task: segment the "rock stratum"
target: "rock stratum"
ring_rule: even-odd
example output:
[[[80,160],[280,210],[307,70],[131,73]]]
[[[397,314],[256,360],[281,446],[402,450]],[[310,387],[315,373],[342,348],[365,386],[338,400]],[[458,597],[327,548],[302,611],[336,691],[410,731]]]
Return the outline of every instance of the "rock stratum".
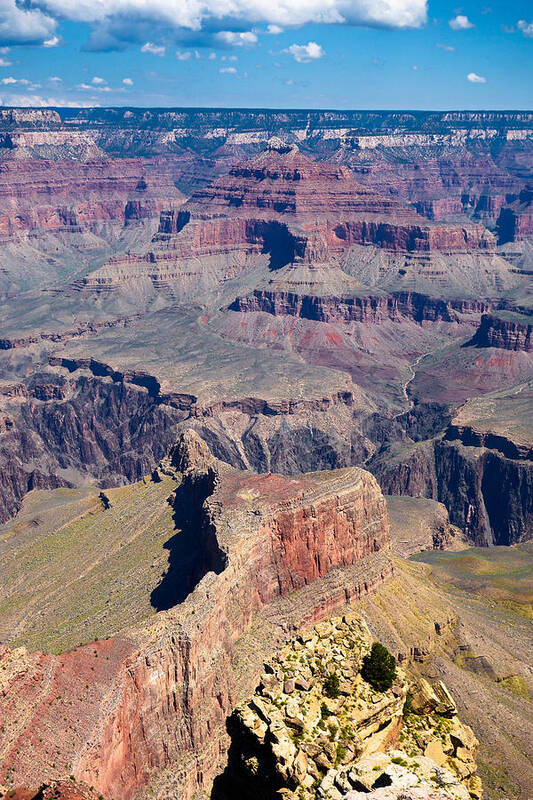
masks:
[[[380,195],[354,180],[353,174],[346,167],[312,160],[300,152],[296,145],[288,145],[274,136],[264,151],[197,192],[180,209],[162,213],[158,232],[152,240],[152,246],[145,254],[116,256],[107,266],[85,278],[83,287],[95,290],[117,290],[122,283],[131,290],[131,283],[150,284],[157,290],[166,289],[190,298],[251,268],[254,260],[261,255],[267,256],[270,271],[296,263],[314,265],[334,262],[342,256],[349,261],[355,247],[370,247],[377,259],[379,249],[391,254],[391,272],[395,264],[392,254],[412,254],[423,271],[422,253],[428,255],[426,269],[431,270],[431,252],[436,251],[449,255],[481,252],[480,263],[491,273],[504,265],[498,261],[495,250],[496,240],[482,225],[466,224],[461,226],[430,222],[400,202]]]
[[[3,647],[2,655],[2,691],[1,780],[10,787],[33,786],[71,774],[109,796],[131,798],[157,774],[172,766],[170,779],[184,797],[209,787],[225,744],[224,723],[248,676],[236,676],[231,666],[238,642],[257,624],[257,616],[269,619],[274,637],[282,640],[294,625],[308,624],[363,596],[392,574],[388,551],[388,519],[385,501],[374,478],[363,470],[353,469],[305,475],[292,479],[281,476],[241,474],[216,465],[204,444],[191,432],[173,449],[151,481],[161,482],[171,473],[175,488],[170,500],[179,529],[171,539],[169,568],[152,596],[153,604],[163,610],[157,622],[55,655]],[[102,525],[112,508],[113,498],[107,499],[99,513]],[[276,602],[287,604],[276,610]]]

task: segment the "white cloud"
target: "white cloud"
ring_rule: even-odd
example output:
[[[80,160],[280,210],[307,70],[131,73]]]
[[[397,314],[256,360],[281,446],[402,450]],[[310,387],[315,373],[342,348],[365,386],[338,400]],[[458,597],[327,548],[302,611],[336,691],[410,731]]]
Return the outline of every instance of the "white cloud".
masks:
[[[221,31],[214,36],[218,42],[227,46],[252,46],[256,44],[258,40],[258,35],[251,31],[241,32],[225,31]]]
[[[472,72],[467,75],[467,80],[471,82],[472,83],[478,83],[482,84],[486,83],[486,78],[477,74],[473,72]]]
[[[7,106],[32,107],[71,107],[75,108],[80,107],[86,108],[99,107],[99,104],[91,101],[70,101],[64,98],[59,98],[51,97],[45,98],[39,95],[32,95],[10,94],[0,98],[0,105]]]
[[[455,51],[455,47],[453,46],[441,43],[436,43],[436,47],[443,50],[448,52],[452,52]]]
[[[2,47],[0,47],[0,54],[5,55],[10,52],[10,48],[6,46]]]
[[[253,24],[266,23],[280,26],[289,25],[299,25],[311,22],[366,24],[390,27],[418,27],[426,22],[427,14],[427,0],[293,0],[289,3],[285,0],[212,0],[182,0],[178,3],[174,0],[151,0],[150,4],[143,0],[80,0],[75,4],[70,0],[33,0],[33,4],[46,9],[51,13],[84,22],[96,23],[121,15],[130,23],[132,19],[138,18],[157,20],[175,28],[184,27],[198,31],[205,20],[230,18],[249,21]]]
[[[210,52],[208,58],[210,60],[215,60],[217,57],[216,53],[214,52]]]
[[[145,53],[149,53],[161,57],[165,56],[166,51],[166,47],[157,45],[151,42],[146,42],[141,48],[141,52]]]
[[[77,84],[76,89],[87,91],[110,92],[114,90],[111,87],[107,86],[102,86],[84,83],[79,83],[81,84]],[[117,90],[120,91],[122,90]]]
[[[276,24],[269,24],[267,27],[267,33],[271,35],[277,35],[283,33],[283,28],[280,26]]]
[[[131,78],[127,77],[122,80],[122,83],[127,86],[133,86],[134,84],[133,80]]]
[[[519,20],[517,24],[518,29],[522,31],[523,35],[529,38],[533,38],[533,22],[528,23],[524,20]]]
[[[418,71],[419,69],[418,65],[413,65],[412,68],[413,71]]]
[[[52,76],[47,79],[51,82],[58,83],[62,82],[62,78],[57,76]]]
[[[236,74],[238,70],[234,67],[223,67],[219,69],[219,73],[222,74]]]
[[[184,51],[186,52],[180,51],[176,51],[176,56],[179,60],[183,61],[190,60],[193,54],[189,51]]]
[[[40,84],[33,83],[32,81],[24,78],[16,79],[11,76],[2,79],[1,82],[4,85],[11,85],[18,84],[22,86],[31,87],[32,91],[37,88],[40,88]]]
[[[0,0],[0,43],[9,45],[30,44],[41,44],[54,35],[57,24],[54,18],[39,8],[20,7],[15,0]]]
[[[292,55],[295,60],[300,63],[307,63],[313,60],[322,58],[325,54],[325,52],[321,45],[311,41],[306,45],[300,45],[294,44],[283,51]]]
[[[60,39],[58,36],[54,35],[43,42],[43,46],[49,48],[58,46],[60,43]]]
[[[0,67],[7,67],[12,66],[12,62],[3,58],[0,58]]]
[[[89,45],[94,49],[110,49],[134,42],[143,43],[148,38],[169,38],[174,33],[177,42],[182,38],[184,29],[204,33],[208,40],[217,31],[234,31],[234,26],[252,32],[255,26],[267,26],[267,32],[274,33],[283,28],[311,23],[341,24],[391,28],[418,28],[426,23],[428,0],[193,0],[70,0],[32,0],[23,4],[15,0],[0,0],[0,44],[31,43],[40,44],[54,40],[58,19],[87,23],[93,28]]]
[[[458,15],[449,21],[449,27],[456,31],[470,29],[476,26],[464,15]]]
[[[96,76],[92,78],[92,84],[97,85],[103,85],[107,83],[107,81],[100,77]]]

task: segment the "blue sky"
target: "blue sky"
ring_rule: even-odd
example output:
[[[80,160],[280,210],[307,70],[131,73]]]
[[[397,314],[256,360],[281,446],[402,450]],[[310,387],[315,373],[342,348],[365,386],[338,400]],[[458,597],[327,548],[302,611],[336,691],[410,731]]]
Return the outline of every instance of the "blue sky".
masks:
[[[533,108],[533,2],[518,0],[455,3],[444,0],[244,0],[34,0],[0,0],[0,97],[3,105],[200,106],[318,108],[506,109]]]

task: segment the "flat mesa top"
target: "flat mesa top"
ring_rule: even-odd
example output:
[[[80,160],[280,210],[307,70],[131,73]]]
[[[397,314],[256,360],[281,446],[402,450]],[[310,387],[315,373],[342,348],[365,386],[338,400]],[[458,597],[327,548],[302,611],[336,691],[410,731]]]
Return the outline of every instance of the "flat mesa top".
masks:
[[[510,439],[516,444],[533,447],[533,419],[531,412],[533,397],[533,382],[529,382],[506,392],[491,394],[469,400],[460,409],[452,421],[457,427],[470,427],[480,433],[492,433]]]
[[[224,508],[243,507],[257,508],[263,511],[280,508],[294,500],[312,503],[324,496],[340,497],[345,491],[352,491],[358,487],[363,477],[372,480],[367,472],[358,467],[348,467],[339,469],[302,474],[294,477],[271,473],[258,474],[238,472],[226,474],[224,480],[215,497],[217,501],[222,498]]]

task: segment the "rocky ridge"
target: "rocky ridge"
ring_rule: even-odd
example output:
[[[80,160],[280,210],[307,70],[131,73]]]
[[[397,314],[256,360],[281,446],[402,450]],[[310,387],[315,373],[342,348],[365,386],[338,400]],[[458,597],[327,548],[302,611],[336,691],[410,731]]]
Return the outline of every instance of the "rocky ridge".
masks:
[[[440,252],[444,256],[479,253],[479,258],[488,260],[486,272],[494,271],[495,239],[483,226],[431,223],[400,202],[380,195],[357,182],[346,167],[312,160],[301,153],[296,145],[288,145],[273,137],[264,151],[198,191],[180,209],[162,213],[158,232],[146,252],[121,254],[79,283],[81,290],[114,291],[133,280],[159,291],[176,292],[190,298],[248,271],[261,255],[272,271],[293,263],[322,264],[360,247],[382,250],[390,254],[409,253],[415,256]]]
[[[210,787],[219,755],[226,747],[223,722],[237,701],[251,690],[257,665],[237,676],[232,667],[238,641],[261,619],[270,626],[269,647],[301,628],[360,598],[389,577],[392,569],[388,553],[388,520],[385,502],[373,477],[362,470],[352,469],[290,477],[238,473],[215,462],[198,436],[189,431],[169,455],[151,480],[173,475],[176,487],[170,499],[181,538],[189,542],[185,563],[176,542],[171,550],[169,569],[152,597],[162,610],[156,622],[140,629],[124,630],[109,638],[57,655],[2,648],[2,674],[0,751],[2,755],[1,781],[11,787],[39,785],[43,781],[73,774],[109,796],[129,799],[154,778],[155,796],[164,796],[173,782],[185,798]],[[103,525],[110,509],[100,509]],[[58,724],[58,708],[65,723]]]

